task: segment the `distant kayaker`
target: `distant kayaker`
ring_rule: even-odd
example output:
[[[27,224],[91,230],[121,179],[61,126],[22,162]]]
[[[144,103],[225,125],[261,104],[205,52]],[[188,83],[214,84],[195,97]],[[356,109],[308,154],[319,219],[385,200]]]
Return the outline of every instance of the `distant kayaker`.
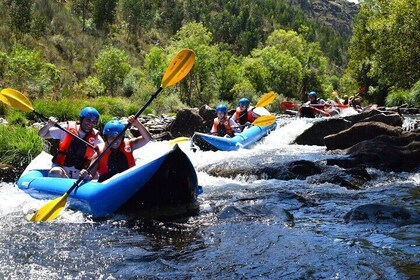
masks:
[[[57,154],[52,158],[53,166],[49,172],[48,176],[52,177],[73,178],[78,178],[81,169],[86,168],[90,164],[92,159],[96,152],[93,148],[89,147],[81,141],[75,138],[70,134],[63,131],[56,127],[57,119],[53,117],[50,117],[46,125],[41,128],[39,132],[39,136],[45,139],[59,139],[60,141]],[[83,139],[88,143],[96,147],[100,147],[104,145],[104,141],[99,134],[99,131],[95,129],[100,117],[99,111],[92,107],[84,107],[79,114],[79,123],[72,121],[62,125],[64,128]]]
[[[325,116],[329,115],[328,113],[324,111],[324,108],[326,104],[325,100],[320,98],[317,98],[317,93],[314,91],[312,91],[308,93],[308,97],[309,101],[308,101],[302,105],[299,109],[298,116],[302,117],[313,118],[318,115]]]
[[[242,132],[246,126],[247,125],[251,124],[255,119],[259,117],[256,113],[253,112],[253,108],[251,107],[250,106],[250,101],[246,98],[241,98],[238,102],[238,106],[235,113],[231,118],[234,121],[240,126]]]
[[[232,137],[234,136],[234,132],[240,132],[240,131],[237,126],[237,125],[232,119],[227,116],[227,107],[225,104],[221,104],[216,107],[216,110],[217,116],[214,120],[214,122],[211,130],[211,134],[218,136],[225,137]]]
[[[140,136],[131,139],[125,138],[125,134],[119,137],[100,159],[98,164],[92,167],[90,174],[87,174],[87,170],[85,169],[81,171],[80,176],[90,179],[96,177],[96,171],[99,176],[98,182],[101,182],[136,165],[134,160],[133,151],[147,144],[152,138],[151,134],[149,132],[139,120],[133,115],[128,118],[128,122],[134,127],[138,129]],[[120,132],[124,130],[125,126],[124,124],[117,120],[111,120],[105,124],[103,131],[106,148],[118,136]],[[102,152],[105,149],[101,149]]]
[[[323,107],[325,104],[325,100],[320,98],[317,98],[317,93],[314,91],[312,91],[308,93],[308,97],[309,101],[308,100],[305,104],[310,106],[319,105],[319,107]]]

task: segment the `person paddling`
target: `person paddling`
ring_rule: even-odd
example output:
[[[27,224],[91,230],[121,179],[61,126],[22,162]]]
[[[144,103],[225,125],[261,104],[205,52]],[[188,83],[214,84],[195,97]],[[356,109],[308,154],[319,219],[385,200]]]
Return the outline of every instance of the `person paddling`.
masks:
[[[324,108],[326,104],[325,100],[320,98],[317,98],[317,93],[314,91],[312,91],[308,93],[308,98],[309,100],[300,107],[298,115],[301,117],[315,118],[315,115],[329,115],[328,113],[324,112]]]
[[[89,179],[96,177],[96,171],[99,176],[98,182],[102,182],[118,173],[120,173],[134,166],[135,166],[135,160],[133,155],[133,151],[147,144],[152,138],[151,134],[148,131],[140,121],[133,115],[128,118],[128,122],[134,127],[138,129],[140,136],[131,139],[125,138],[124,134],[121,135],[105,153],[100,160],[98,164],[94,166],[89,175],[86,169],[85,169],[80,172],[80,176]],[[119,134],[124,129],[125,125],[117,120],[111,120],[104,125],[103,133],[106,143],[107,147]]]
[[[240,128],[241,131],[248,125],[252,123],[255,119],[259,117],[256,113],[253,112],[253,108],[251,107],[250,106],[250,101],[246,98],[241,98],[238,102],[238,106],[235,113],[231,118],[231,119],[237,123]]]
[[[223,137],[233,137],[235,132],[240,132],[240,130],[237,125],[232,119],[233,118],[228,118],[227,113],[227,107],[225,104],[221,104],[216,107],[216,110],[217,116],[214,120],[214,122],[211,130],[211,134]]]
[[[55,126],[57,119],[53,117],[50,117],[46,125],[39,130],[39,136],[45,139],[59,139],[60,141],[57,154],[52,158],[53,166],[49,171],[48,176],[52,177],[71,178],[78,178],[81,169],[88,167],[92,159],[96,153],[95,149],[86,145],[86,144]],[[84,107],[79,114],[79,123],[72,121],[62,125],[64,128],[83,139],[95,148],[99,148],[105,144],[99,133],[99,131],[95,129],[100,117],[99,111],[92,107]]]

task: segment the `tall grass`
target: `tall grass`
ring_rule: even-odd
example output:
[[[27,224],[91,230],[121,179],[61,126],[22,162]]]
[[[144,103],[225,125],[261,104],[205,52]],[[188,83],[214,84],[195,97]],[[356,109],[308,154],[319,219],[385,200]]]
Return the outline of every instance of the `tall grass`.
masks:
[[[41,152],[43,143],[41,138],[38,136],[38,132],[36,129],[29,127],[28,128],[8,125],[0,125],[0,163],[9,164],[22,171],[30,162],[33,158]]]
[[[398,89],[391,91],[386,98],[385,103],[388,106],[399,106],[405,103],[409,103],[409,92],[404,90]]]

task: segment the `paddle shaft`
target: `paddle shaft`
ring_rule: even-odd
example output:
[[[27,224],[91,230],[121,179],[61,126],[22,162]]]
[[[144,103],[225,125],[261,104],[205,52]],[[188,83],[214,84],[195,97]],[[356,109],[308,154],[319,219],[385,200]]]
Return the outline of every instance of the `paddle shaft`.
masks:
[[[54,126],[67,133],[71,135],[75,138],[82,142],[87,146],[93,149],[95,149],[95,147],[91,144],[87,142],[83,139],[79,137],[80,136],[74,134],[68,130],[64,128],[57,123],[56,122]],[[48,121],[48,118],[40,113],[34,110],[33,109],[33,113],[34,113],[42,119],[46,121]]]
[[[100,160],[118,139],[120,137],[124,134],[126,130],[130,127],[131,123],[128,123],[124,128],[113,140],[108,146],[107,144],[104,150],[103,150],[91,165],[90,165],[87,170],[89,174],[92,169],[93,169],[95,165],[99,163]],[[138,118],[142,113],[157,96],[162,90],[163,90],[162,85],[150,98],[139,111],[135,114],[135,118]],[[78,179],[66,193],[68,195],[78,186],[83,179],[84,178],[80,177]]]

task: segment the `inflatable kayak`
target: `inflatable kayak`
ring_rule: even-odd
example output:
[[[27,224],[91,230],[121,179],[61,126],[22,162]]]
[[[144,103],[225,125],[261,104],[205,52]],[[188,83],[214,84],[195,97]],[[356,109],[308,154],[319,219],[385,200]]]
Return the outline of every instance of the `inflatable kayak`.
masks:
[[[100,183],[95,180],[83,182],[70,194],[67,200],[70,208],[78,210],[91,215],[95,218],[100,218],[115,213],[121,213],[133,216],[149,215],[153,212],[161,210],[175,214],[185,214],[198,209],[196,198],[201,189],[198,185],[196,173],[189,159],[176,144],[172,150],[159,157],[144,164],[137,165]],[[19,188],[35,198],[42,199],[54,199],[64,194],[73,184],[77,180],[47,177],[48,169],[37,169],[27,168],[16,183]]]
[[[278,126],[277,125],[275,121],[273,124],[266,126],[253,126],[247,129],[231,138],[217,136],[196,132],[193,136],[191,140],[191,147],[194,151],[198,149],[204,151],[232,151],[237,150],[241,148],[245,148],[253,144],[261,139],[267,135]]]

